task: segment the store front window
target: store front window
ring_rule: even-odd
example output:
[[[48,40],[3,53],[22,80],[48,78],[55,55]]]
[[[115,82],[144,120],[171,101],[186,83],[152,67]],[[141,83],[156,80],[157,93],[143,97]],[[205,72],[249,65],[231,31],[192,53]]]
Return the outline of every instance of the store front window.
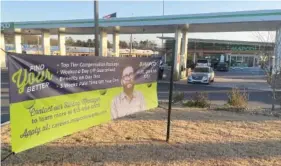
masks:
[[[231,55],[231,67],[253,67],[254,65],[254,56],[237,55]]]
[[[236,56],[231,56],[231,62],[230,66],[234,67],[236,64]]]

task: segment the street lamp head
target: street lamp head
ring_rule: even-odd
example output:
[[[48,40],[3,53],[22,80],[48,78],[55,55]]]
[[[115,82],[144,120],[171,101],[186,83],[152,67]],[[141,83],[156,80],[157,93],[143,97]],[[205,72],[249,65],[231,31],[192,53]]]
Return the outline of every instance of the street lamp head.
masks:
[[[114,31],[117,32],[121,31],[120,30],[120,26],[116,26],[115,28],[114,26]]]
[[[182,25],[182,30],[188,30],[189,28],[189,24],[186,24]]]

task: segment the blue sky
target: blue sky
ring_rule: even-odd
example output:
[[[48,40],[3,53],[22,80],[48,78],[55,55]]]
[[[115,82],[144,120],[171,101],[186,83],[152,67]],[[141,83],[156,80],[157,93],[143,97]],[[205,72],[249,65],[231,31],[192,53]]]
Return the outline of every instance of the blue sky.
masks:
[[[93,1],[5,1],[1,0],[1,22],[26,21],[60,20],[93,18]],[[166,1],[164,3],[165,8],[164,9],[165,15],[184,14],[219,12],[253,10],[281,9],[281,2],[275,1],[195,1]],[[163,1],[100,1],[99,4],[99,11],[100,17],[117,11],[117,17],[146,16],[155,16],[162,15],[163,9]],[[210,34],[206,33],[202,34],[190,34],[189,37],[222,39],[243,40],[257,40],[252,33],[247,33],[214,33]],[[141,40],[148,39],[153,40],[159,43],[159,40],[155,37],[160,35],[134,35],[135,40]],[[93,38],[93,36],[76,36],[75,38],[83,39],[88,38]],[[120,39],[127,40],[129,36],[123,35]],[[165,36],[173,36],[173,34],[165,34]]]

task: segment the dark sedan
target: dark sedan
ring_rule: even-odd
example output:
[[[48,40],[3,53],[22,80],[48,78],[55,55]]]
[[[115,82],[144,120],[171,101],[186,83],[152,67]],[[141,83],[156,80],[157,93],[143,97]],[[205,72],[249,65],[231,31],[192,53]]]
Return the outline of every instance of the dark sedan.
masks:
[[[221,62],[217,64],[216,70],[219,71],[229,71],[229,68],[228,63]]]

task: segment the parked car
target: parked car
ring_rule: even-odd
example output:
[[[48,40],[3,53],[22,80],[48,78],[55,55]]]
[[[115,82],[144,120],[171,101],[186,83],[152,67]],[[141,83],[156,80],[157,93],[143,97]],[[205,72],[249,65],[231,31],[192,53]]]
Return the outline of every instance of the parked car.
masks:
[[[218,64],[216,68],[217,71],[229,71],[229,67],[228,63],[222,62],[218,63]]]
[[[214,82],[215,76],[214,72],[212,68],[208,66],[198,66],[196,67],[195,67],[191,74],[188,78],[188,83],[198,83],[211,84],[209,83]]]
[[[216,59],[212,59],[211,62],[211,66],[215,71],[217,67],[217,66],[219,62],[220,61]]]

